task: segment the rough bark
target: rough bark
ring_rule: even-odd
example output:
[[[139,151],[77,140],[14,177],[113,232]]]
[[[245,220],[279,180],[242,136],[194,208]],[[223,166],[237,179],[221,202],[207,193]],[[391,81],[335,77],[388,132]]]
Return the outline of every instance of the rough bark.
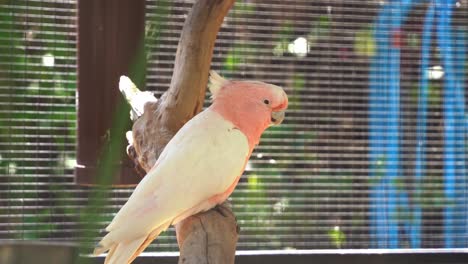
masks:
[[[152,167],[167,143],[183,125],[202,109],[214,45],[217,34],[225,16],[235,0],[200,0],[195,2],[187,18],[181,34],[176,56],[174,69],[170,87],[157,103],[146,103],[145,112],[135,123],[133,127],[134,147],[140,165],[147,171]]]
[[[239,229],[236,223],[236,219],[229,205],[225,203],[209,211],[192,216],[188,218],[176,226],[177,238],[180,250],[179,264],[190,264],[194,263],[198,264],[221,263],[234,263],[236,247]]]
[[[217,34],[225,16],[235,0],[200,0],[195,2],[187,18],[183,28],[177,51],[170,88],[158,101],[146,103],[143,114],[135,122],[133,126],[133,144],[129,147],[128,152],[145,171],[149,171],[168,142],[182,126],[202,109],[214,45]],[[181,257],[179,263],[190,264],[213,263],[234,263],[235,250],[238,236],[236,220],[229,206],[222,205],[214,209],[188,218],[178,224],[176,228]]]

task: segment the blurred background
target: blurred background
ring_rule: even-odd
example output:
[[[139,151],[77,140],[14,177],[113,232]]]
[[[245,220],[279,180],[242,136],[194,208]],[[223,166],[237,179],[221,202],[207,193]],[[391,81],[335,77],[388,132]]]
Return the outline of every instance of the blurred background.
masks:
[[[238,250],[277,249],[443,248],[468,248],[468,205],[466,92],[468,85],[468,0],[431,0],[427,1],[339,0],[238,0],[224,21],[215,46],[212,68],[227,78],[260,80],[284,87],[291,100],[284,124],[267,130],[255,151],[236,190],[230,199],[241,229]],[[103,229],[132,192],[131,188],[106,188],[102,207],[89,220],[97,226],[92,228],[83,224],[83,213],[88,211],[88,198],[95,189],[75,183],[74,169],[77,163],[77,108],[87,106],[77,101],[77,25],[77,0],[0,0],[0,240],[96,241],[99,234],[87,231]],[[147,0],[145,10],[145,65],[141,69],[146,77],[146,90],[154,91],[158,98],[169,86],[180,32],[193,1],[176,0],[172,1]],[[154,242],[147,251],[178,251],[174,230],[170,229]],[[119,118],[129,119],[127,113]]]

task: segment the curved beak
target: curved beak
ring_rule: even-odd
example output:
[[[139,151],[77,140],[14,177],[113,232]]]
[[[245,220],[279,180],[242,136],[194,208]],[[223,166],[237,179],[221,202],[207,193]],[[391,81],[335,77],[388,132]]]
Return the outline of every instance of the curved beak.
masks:
[[[281,124],[284,119],[285,115],[285,111],[284,110],[282,111],[276,111],[272,112],[271,117],[271,125],[277,125]]]

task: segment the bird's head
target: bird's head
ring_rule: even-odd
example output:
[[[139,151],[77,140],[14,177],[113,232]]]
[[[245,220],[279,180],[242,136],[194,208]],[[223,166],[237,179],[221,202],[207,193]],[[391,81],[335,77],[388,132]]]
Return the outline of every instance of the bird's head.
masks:
[[[268,127],[272,125],[278,125],[283,121],[288,104],[288,97],[281,87],[271,84],[255,81],[230,81],[223,78],[213,71],[211,71],[210,76],[209,88],[212,95],[213,102],[212,107],[226,119],[230,121],[244,133],[253,143],[257,144],[262,132]]]

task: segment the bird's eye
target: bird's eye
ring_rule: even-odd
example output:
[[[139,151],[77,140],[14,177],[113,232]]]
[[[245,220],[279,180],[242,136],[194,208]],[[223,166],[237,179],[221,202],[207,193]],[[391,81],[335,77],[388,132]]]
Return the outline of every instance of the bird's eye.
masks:
[[[267,99],[266,98],[263,102],[267,105],[271,102]]]

